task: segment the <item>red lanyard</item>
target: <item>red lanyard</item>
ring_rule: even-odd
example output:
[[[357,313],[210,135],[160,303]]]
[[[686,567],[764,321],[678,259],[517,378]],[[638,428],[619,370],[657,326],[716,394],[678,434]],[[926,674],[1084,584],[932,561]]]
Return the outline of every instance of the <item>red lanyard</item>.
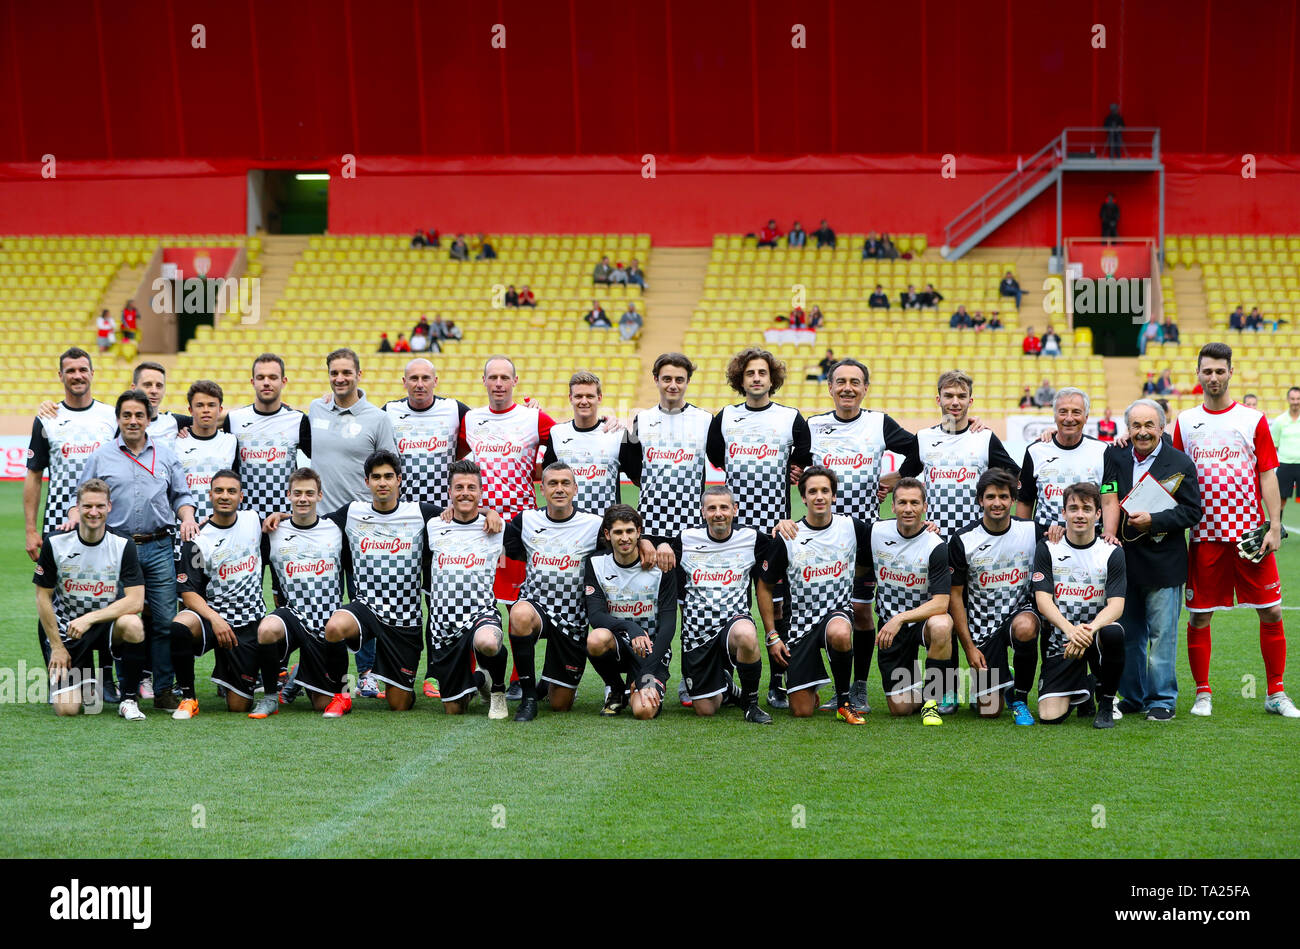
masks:
[[[140,460],[129,449],[124,446],[119,446],[123,452],[135,463],[152,476],[155,474],[156,462],[156,450],[153,454],[150,467],[146,468]]]

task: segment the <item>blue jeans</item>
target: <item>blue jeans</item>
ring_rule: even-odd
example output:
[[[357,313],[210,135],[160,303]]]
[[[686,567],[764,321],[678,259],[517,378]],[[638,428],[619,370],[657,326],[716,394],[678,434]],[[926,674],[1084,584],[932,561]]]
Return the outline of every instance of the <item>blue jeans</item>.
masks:
[[[1174,711],[1177,695],[1176,660],[1178,635],[1177,626],[1182,604],[1182,586],[1152,589],[1131,586],[1125,600],[1125,607],[1120,622],[1125,631],[1125,665],[1119,688],[1121,697],[1146,709],[1160,706]]]
[[[146,602],[150,612],[150,622],[146,628],[147,654],[149,658],[155,692],[160,694],[174,685],[174,672],[171,655],[171,626],[175,616],[178,597],[174,546],[171,537],[161,539],[137,545],[139,563],[144,577]]]

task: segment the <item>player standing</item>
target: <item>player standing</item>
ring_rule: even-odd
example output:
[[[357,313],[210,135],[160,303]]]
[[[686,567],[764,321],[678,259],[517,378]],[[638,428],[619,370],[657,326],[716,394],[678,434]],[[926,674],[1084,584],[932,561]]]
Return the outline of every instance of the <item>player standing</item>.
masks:
[[[1063,491],[1069,485],[1084,482],[1100,486],[1103,479],[1106,444],[1083,433],[1090,409],[1090,400],[1086,392],[1074,387],[1065,387],[1057,391],[1053,403],[1056,433],[1050,441],[1033,442],[1027,447],[1022,467],[1016,517],[1033,518],[1036,523],[1049,527],[1063,522]]]
[[[1292,386],[1287,392],[1288,409],[1270,421],[1270,431],[1279,457],[1278,477],[1280,497],[1279,522],[1282,518],[1286,503],[1294,497],[1300,487],[1300,386]],[[1280,535],[1285,539],[1289,533],[1284,523]]]
[[[1233,401],[1229,393],[1233,371],[1231,347],[1219,342],[1204,345],[1198,355],[1197,374],[1204,393],[1203,405],[1179,413],[1173,436],[1174,447],[1190,455],[1196,466],[1204,516],[1192,529],[1187,590],[1189,661],[1198,692],[1190,712],[1201,717],[1213,713],[1209,673],[1211,646],[1210,629],[1213,612],[1238,605],[1256,609],[1259,619],[1259,636],[1267,680],[1266,711],[1289,718],[1300,718],[1300,712],[1282,688],[1287,649],[1281,610],[1280,580],[1275,555],[1281,540],[1281,499],[1278,484],[1278,459],[1268,424],[1262,413]]]
[[[196,507],[195,520],[201,524],[212,512],[209,488],[211,479],[217,471],[225,470],[240,471],[236,436],[221,429],[223,391],[217,383],[207,380],[198,380],[190,386],[186,396],[192,417],[188,437],[173,442],[175,454],[185,471],[186,482],[195,500]]]
[[[179,430],[192,426],[191,416],[164,411],[162,407],[166,392],[166,368],[158,362],[142,362],[134,368],[132,377],[133,387],[145,392],[149,399],[151,420],[148,429],[148,435],[152,440],[166,445],[174,450]]]
[[[311,425],[305,413],[289,407],[282,402],[282,393],[287,381],[282,358],[268,351],[255,358],[250,372],[254,399],[252,403],[230,410],[222,427],[237,438],[241,475],[244,485],[244,505],[264,519],[281,508],[289,492],[291,475],[297,468],[297,452],[312,455]]]
[[[425,358],[415,358],[406,365],[403,376],[406,398],[387,402],[382,409],[390,416],[403,469],[402,500],[446,505],[448,496],[448,468],[453,461],[463,456],[467,450],[460,437],[463,419],[470,410],[465,403],[435,395],[438,379],[434,364]]]
[[[571,421],[556,424],[549,432],[542,461],[543,467],[557,461],[570,465],[574,473],[578,492],[574,503],[582,510],[602,516],[611,505],[621,502],[622,460],[639,454],[633,446],[625,442],[625,433],[621,430],[609,431],[598,413],[603,396],[600,379],[592,373],[580,370],[569,379],[569,401],[575,416]]]
[[[1040,524],[1011,515],[1018,479],[1009,471],[993,467],[981,475],[975,488],[982,513],[980,520],[957,532],[948,544],[952,572],[949,613],[975,679],[971,697],[981,717],[997,717],[1001,712],[1008,690],[1012,691],[1010,706],[1016,725],[1035,724],[1026,701],[1037,671],[1040,619],[1033,607],[1031,575],[1037,545],[1046,533]],[[1014,650],[1014,681],[1007,660],[1007,648]]]
[[[793,717],[811,717],[816,709],[817,687],[828,683],[821,657],[822,649],[829,653],[838,719],[852,725],[866,724],[850,703],[850,679],[854,662],[853,615],[851,608],[859,549],[870,549],[870,528],[867,522],[848,516],[832,513],[839,481],[834,473],[821,465],[812,465],[802,470],[797,487],[808,509],[794,540],[780,535],[771,541],[757,582],[758,600],[772,666],[786,669],[790,707]],[[791,612],[788,636],[782,637],[776,628],[773,606],[773,588],[781,578],[788,582]]]

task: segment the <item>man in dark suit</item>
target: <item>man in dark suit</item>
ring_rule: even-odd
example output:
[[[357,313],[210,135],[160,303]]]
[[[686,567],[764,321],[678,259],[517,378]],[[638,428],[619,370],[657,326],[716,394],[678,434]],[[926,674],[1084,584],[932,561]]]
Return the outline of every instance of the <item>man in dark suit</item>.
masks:
[[[1185,531],[1200,521],[1202,513],[1195,463],[1163,434],[1166,416],[1156,401],[1144,398],[1133,402],[1124,413],[1129,442],[1106,449],[1101,490],[1104,536],[1121,544],[1125,553],[1128,588],[1121,623],[1125,631],[1125,667],[1119,688],[1121,712],[1144,712],[1149,721],[1167,721],[1174,717],[1177,694],[1176,665],[1178,620],[1189,567]],[[1171,494],[1177,506],[1157,513],[1142,511],[1125,512],[1120,504],[1146,472]]]

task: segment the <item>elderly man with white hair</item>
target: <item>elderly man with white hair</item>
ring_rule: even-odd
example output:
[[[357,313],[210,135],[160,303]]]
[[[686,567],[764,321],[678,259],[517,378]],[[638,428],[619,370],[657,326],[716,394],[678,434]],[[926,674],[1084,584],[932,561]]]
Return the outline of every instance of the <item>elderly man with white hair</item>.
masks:
[[[1106,448],[1101,492],[1104,536],[1124,547],[1128,583],[1121,623],[1125,633],[1125,667],[1119,683],[1119,707],[1126,715],[1142,712],[1149,721],[1168,721],[1174,717],[1177,697],[1177,627],[1188,570],[1187,530],[1201,520],[1202,508],[1194,461],[1163,435],[1166,419],[1163,408],[1151,398],[1135,400],[1124,413],[1129,443]],[[1171,497],[1167,502],[1158,494],[1128,496],[1141,481],[1153,482]]]
[[[1062,504],[1064,489],[1072,484],[1086,482],[1101,486],[1105,444],[1083,433],[1091,406],[1087,393],[1077,387],[1065,387],[1056,392],[1053,401],[1055,432],[1050,440],[1031,443],[1027,448],[1021,470],[1016,517],[1031,518],[1046,527],[1064,523]]]

